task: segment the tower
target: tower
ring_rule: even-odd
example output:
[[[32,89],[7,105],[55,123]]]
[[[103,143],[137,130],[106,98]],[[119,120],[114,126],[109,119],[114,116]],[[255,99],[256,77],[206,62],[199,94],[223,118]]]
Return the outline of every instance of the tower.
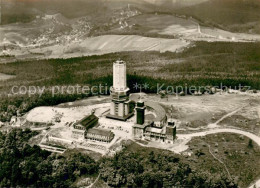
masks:
[[[126,63],[123,61],[119,60],[113,63],[113,85],[110,89],[111,100],[110,109],[110,113],[106,116],[109,118],[121,120],[125,121],[134,114],[129,112],[129,98],[130,90],[127,86],[126,77]]]
[[[168,120],[168,124],[166,126],[166,134],[167,142],[169,143],[173,143],[173,142],[176,138],[176,126],[175,122],[173,118],[173,106],[171,106],[171,116]]]
[[[138,101],[135,110],[136,108],[136,124],[143,125],[145,121],[145,110],[146,108],[143,101],[139,100],[141,101]]]

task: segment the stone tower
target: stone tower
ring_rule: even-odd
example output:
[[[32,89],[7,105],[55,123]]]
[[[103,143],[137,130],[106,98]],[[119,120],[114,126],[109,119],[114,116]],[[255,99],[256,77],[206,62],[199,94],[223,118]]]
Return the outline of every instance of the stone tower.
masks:
[[[145,121],[145,110],[146,108],[143,101],[142,102],[141,100],[137,102],[136,106],[135,110],[136,108],[136,124],[143,125]]]
[[[168,124],[166,126],[166,138],[168,143],[173,143],[173,142],[176,138],[176,126],[175,122],[173,118],[173,106],[171,106],[171,115],[169,119],[168,120]]]
[[[121,120],[125,121],[130,117],[134,114],[133,113],[129,113],[129,98],[130,90],[127,86],[126,75],[126,63],[123,61],[119,60],[113,63],[113,85],[110,89],[111,100],[110,109],[110,113],[106,116],[109,118]]]

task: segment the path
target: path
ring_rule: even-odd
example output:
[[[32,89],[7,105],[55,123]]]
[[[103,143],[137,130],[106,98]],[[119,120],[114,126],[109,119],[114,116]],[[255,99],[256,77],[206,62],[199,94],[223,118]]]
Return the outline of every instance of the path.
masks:
[[[88,188],[92,188],[93,185],[98,181],[100,177],[100,172],[98,176],[93,183],[90,185],[86,187]]]
[[[224,167],[227,172],[228,175],[230,180],[232,179],[229,171],[227,167],[224,162],[219,159],[213,154],[211,150],[211,146],[208,144],[207,144],[209,151],[210,154],[217,160],[222,164],[223,164]]]

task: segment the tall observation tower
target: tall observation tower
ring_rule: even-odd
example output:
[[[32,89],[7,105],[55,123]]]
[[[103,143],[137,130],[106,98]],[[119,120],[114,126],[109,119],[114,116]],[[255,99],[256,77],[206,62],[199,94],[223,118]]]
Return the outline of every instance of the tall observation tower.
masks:
[[[123,61],[119,60],[113,63],[113,85],[110,89],[111,100],[110,113],[106,116],[109,118],[125,121],[134,114],[130,113],[129,104],[129,97],[130,91],[128,87],[127,88],[126,73],[126,63]]]

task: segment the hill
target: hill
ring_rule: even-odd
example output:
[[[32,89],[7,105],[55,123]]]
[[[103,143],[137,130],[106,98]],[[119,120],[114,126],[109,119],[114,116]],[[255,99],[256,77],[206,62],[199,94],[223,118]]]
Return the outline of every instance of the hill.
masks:
[[[95,0],[97,1],[89,0],[39,0],[35,1],[27,0],[3,0],[2,5],[2,24],[6,24],[20,22],[29,22],[35,19],[36,15],[55,14],[59,13],[68,18],[77,18],[87,16],[91,19],[93,19],[97,22],[110,22],[106,19],[116,10],[124,9],[128,6],[134,7],[144,13],[153,13],[157,12],[162,13],[179,14],[193,17],[200,21],[200,23],[208,26],[212,26],[227,30],[234,32],[255,33],[260,34],[260,16],[259,12],[260,8],[260,1],[256,0],[155,0]]]
[[[260,1],[256,0],[211,0],[200,4],[179,9],[175,9],[174,12],[194,17],[202,23],[208,26],[216,26],[220,28],[234,32],[238,32],[255,33],[260,34],[260,16],[259,12],[260,8]]]

